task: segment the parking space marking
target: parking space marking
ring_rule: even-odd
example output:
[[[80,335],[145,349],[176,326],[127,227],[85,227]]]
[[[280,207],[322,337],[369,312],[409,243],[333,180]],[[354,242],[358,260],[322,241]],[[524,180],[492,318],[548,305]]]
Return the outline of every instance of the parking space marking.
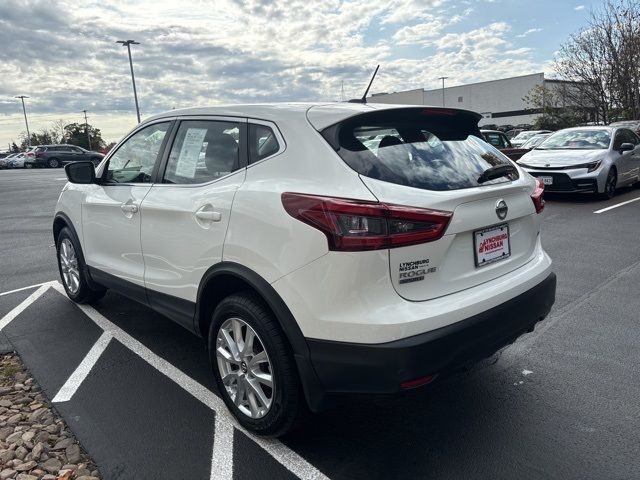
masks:
[[[245,430],[228,411],[224,402],[211,391],[159,356],[105,317],[90,305],[76,304],[95,324],[182,388],[215,412],[216,418],[216,430],[212,456],[219,455],[214,464],[212,461],[211,478],[220,479],[232,479],[233,467],[233,437],[236,429],[244,433],[292,473],[302,479],[319,480],[327,480],[329,478],[295,452],[278,440],[257,437]],[[41,287],[45,289],[51,287],[66,297],[66,293],[62,285],[57,282],[51,282],[54,284]]]
[[[41,283],[28,286],[0,293],[0,297],[14,293],[15,293],[33,288],[39,287],[43,285],[49,285],[52,283],[50,282],[43,282],[45,283]]]
[[[113,338],[111,334],[107,332],[103,332],[96,342],[76,369],[71,375],[52,400],[52,402],[65,402],[71,399],[79,387],[86,378],[102,354],[106,349],[111,339]]]
[[[41,285],[37,290],[30,295],[17,306],[0,319],[0,332],[13,320],[21,313],[39,298],[51,287],[53,282]],[[5,293],[11,293],[10,291]]]
[[[638,197],[633,199],[616,204],[593,212],[595,214],[603,213],[610,210],[629,204],[638,201],[640,201],[640,197]]]
[[[210,480],[224,480],[233,478],[233,448],[234,426],[230,423],[220,418],[216,410],[215,431],[211,465]]]

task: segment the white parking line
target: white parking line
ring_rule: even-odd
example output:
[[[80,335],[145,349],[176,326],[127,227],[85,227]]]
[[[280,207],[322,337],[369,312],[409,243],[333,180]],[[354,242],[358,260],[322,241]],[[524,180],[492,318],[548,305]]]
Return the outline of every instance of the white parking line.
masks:
[[[22,291],[27,290],[33,288],[39,287],[43,285],[48,285],[52,283],[50,282],[43,282],[45,283],[36,284],[8,291],[0,293],[0,296],[3,296]]]
[[[640,197],[633,199],[616,204],[593,212],[595,214],[603,213],[610,210],[629,204],[633,202],[640,201]]]
[[[102,354],[106,349],[112,337],[111,333],[103,332],[96,342],[73,373],[71,375],[52,400],[52,402],[65,402],[71,399],[79,387],[86,378]]]
[[[212,463],[211,478],[220,479],[233,479],[233,437],[234,429],[238,429],[250,438],[292,473],[302,479],[319,480],[328,480],[327,476],[277,439],[268,439],[254,436],[237,423],[235,419],[228,411],[223,401],[208,389],[184,373],[169,362],[162,358],[114,324],[92,307],[88,305],[76,305],[105,332],[111,334],[114,338],[181,387],[190,394],[215,412],[215,437],[212,456],[216,456],[216,460]],[[52,287],[66,297],[66,293],[60,283],[54,282]]]
[[[46,292],[51,285],[49,284],[43,284],[34,292],[26,298],[26,299],[0,319],[0,332],[13,320],[28,307],[38,299],[42,295]],[[11,293],[10,291],[5,293]]]
[[[208,389],[159,356],[114,324],[92,307],[88,305],[76,305],[104,332],[54,398],[55,403],[69,400],[89,374],[111,339],[114,338],[209,408],[215,412],[215,431],[210,479],[231,480],[233,477],[233,446],[235,429],[244,433],[282,465],[292,473],[302,479],[319,480],[329,480],[327,476],[277,439],[268,439],[255,436],[241,427],[227,409],[223,401]],[[46,292],[49,288],[53,288],[66,297],[66,293],[62,285],[55,280],[42,285],[21,303],[0,319],[0,331]],[[4,293],[6,294],[34,287],[30,286]]]

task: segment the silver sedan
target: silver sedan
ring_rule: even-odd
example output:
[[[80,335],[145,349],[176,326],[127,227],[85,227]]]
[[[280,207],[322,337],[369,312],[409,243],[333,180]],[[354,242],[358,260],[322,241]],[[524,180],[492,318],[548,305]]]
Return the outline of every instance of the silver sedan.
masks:
[[[541,179],[545,186],[547,192],[586,192],[600,194],[607,198],[612,198],[617,188],[640,182],[640,138],[630,129],[607,126],[580,127],[561,130],[549,136],[545,141],[523,156],[518,164],[531,174]]]

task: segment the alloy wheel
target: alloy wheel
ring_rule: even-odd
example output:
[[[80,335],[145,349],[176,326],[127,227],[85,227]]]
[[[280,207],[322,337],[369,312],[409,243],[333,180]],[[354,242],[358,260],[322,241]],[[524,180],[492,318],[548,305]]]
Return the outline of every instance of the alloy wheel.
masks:
[[[609,198],[611,198],[615,195],[616,181],[616,176],[614,172],[610,172],[606,182],[605,191]]]
[[[216,354],[218,370],[225,389],[232,401],[243,414],[253,419],[262,418],[268,413],[272,404],[275,392],[272,365],[263,343],[254,329],[240,318],[233,317],[226,320],[219,329],[216,338]]]
[[[52,168],[56,168],[60,165],[59,164],[57,159],[50,159],[48,162],[49,167]]]
[[[60,266],[64,283],[68,290],[73,294],[77,293],[80,286],[80,281],[78,263],[78,259],[72,243],[68,238],[64,238],[61,243],[59,252]]]

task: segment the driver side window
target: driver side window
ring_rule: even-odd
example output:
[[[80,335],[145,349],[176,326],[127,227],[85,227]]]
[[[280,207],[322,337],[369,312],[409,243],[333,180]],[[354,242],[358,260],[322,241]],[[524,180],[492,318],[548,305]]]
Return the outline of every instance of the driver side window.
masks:
[[[105,181],[111,183],[151,183],[152,173],[157,160],[164,139],[170,126],[169,122],[151,125],[139,131],[132,136],[110,157],[108,167],[105,173]]]

